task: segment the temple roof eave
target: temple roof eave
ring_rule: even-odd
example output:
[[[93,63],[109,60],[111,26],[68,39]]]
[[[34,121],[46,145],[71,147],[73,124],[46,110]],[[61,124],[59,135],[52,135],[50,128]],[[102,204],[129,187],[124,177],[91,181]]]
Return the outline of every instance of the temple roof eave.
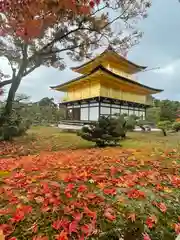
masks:
[[[126,59],[113,50],[113,48],[109,47],[107,48],[109,49],[107,49],[98,56],[87,62],[81,65],[76,67],[72,67],[71,70],[76,71],[74,72],[82,73],[83,69],[93,64],[96,65],[96,61],[97,63],[100,59],[108,54],[113,54],[111,55],[115,57],[113,58],[115,58],[119,61],[124,61],[128,64],[133,68],[137,70],[134,70],[134,73],[140,71],[144,70],[148,67],[146,66],[144,66],[138,65],[134,63],[129,60]]]
[[[138,87],[146,91],[148,92],[146,93],[153,94],[158,93],[163,91],[164,90],[152,88],[142,84],[126,78],[116,74],[105,68],[101,65],[100,65],[90,73],[79,77],[65,83],[55,86],[49,87],[52,89],[54,89],[60,91],[67,91],[67,89],[68,87],[74,85],[72,84],[77,83],[80,81],[87,80],[92,77],[96,74],[101,72],[107,76],[112,77],[114,77],[114,79],[119,80],[126,82],[126,84],[130,84],[130,85]]]

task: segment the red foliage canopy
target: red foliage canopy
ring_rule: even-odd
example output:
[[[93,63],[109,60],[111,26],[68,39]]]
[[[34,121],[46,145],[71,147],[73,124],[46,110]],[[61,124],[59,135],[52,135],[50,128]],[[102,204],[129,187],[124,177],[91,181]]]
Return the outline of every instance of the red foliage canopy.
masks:
[[[1,30],[0,34],[4,35],[10,31],[16,29],[16,35],[24,38],[25,39],[30,38],[37,37],[49,26],[64,18],[68,19],[78,15],[85,14],[89,14],[92,8],[96,5],[100,3],[100,0],[79,0],[81,1],[73,0],[40,0],[42,1],[36,0],[0,0],[0,11],[2,18],[0,24]],[[2,23],[4,23],[4,19],[6,19],[6,25]]]

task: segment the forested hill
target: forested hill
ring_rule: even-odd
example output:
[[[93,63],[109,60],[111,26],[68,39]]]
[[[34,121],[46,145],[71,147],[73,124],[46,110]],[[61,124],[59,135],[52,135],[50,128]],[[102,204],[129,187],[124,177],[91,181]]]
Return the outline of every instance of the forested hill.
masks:
[[[13,108],[22,118],[27,119],[34,124],[51,124],[59,122],[60,120],[65,118],[64,117],[65,112],[63,109],[59,109],[58,104],[55,103],[53,98],[44,97],[44,98],[37,102],[31,102],[29,97],[23,94],[19,94],[21,95],[17,95],[15,100],[13,104]],[[1,107],[3,107],[4,103],[2,102],[1,101],[0,106]]]

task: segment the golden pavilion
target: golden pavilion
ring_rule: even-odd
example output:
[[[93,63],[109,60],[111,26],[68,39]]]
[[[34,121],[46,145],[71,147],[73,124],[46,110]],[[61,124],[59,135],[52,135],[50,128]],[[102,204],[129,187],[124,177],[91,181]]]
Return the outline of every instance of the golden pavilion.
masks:
[[[110,45],[104,52],[92,60],[78,67],[72,68],[70,69],[83,75],[65,83],[50,88],[66,93],[64,100],[60,103],[60,107],[65,107],[66,111],[66,120],[87,122],[92,121],[97,121],[100,116],[107,116],[117,114],[135,115],[144,119],[146,115],[146,109],[153,104],[153,99],[151,95],[161,92],[162,90],[149,87],[138,82],[133,75],[147,68],[131,62],[115,52]]]

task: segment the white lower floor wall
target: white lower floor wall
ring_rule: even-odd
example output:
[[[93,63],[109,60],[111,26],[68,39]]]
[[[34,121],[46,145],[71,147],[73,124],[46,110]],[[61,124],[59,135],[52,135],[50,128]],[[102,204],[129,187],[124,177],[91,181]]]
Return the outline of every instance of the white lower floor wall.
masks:
[[[81,108],[80,113],[80,120],[87,121],[88,121],[89,111],[88,107],[86,108]]]
[[[97,121],[99,117],[99,107],[93,107],[87,108],[89,107],[85,108],[87,107],[83,108],[81,108],[80,113],[80,120],[83,121],[89,121],[87,120],[92,121]]]
[[[102,106],[101,106],[99,110],[99,107],[93,107],[87,108],[89,107],[81,108],[80,113],[80,120],[83,121],[97,121],[99,117],[99,112],[100,114],[100,116],[106,116],[118,114],[125,114],[129,116],[131,115],[135,115],[140,118],[143,119],[145,119],[145,111],[144,109],[136,110],[112,108],[107,106],[106,107]]]
[[[89,112],[89,120],[92,121],[97,121],[99,117],[99,107],[90,107]]]
[[[120,115],[125,114],[128,116],[134,115],[142,119],[145,119],[145,109],[143,108],[133,108],[128,106],[114,105],[113,104],[109,106],[107,105],[109,104],[102,104],[100,108],[100,116],[104,115],[109,116],[107,115],[122,114]]]
[[[100,116],[106,116],[118,114],[126,114],[127,116],[134,115],[142,119],[145,119],[146,113],[146,106],[138,105],[131,106],[133,105],[125,105],[117,104],[102,102],[88,102],[90,103],[71,104],[73,105],[69,104],[67,107],[67,120],[86,121],[96,121],[98,120]]]

